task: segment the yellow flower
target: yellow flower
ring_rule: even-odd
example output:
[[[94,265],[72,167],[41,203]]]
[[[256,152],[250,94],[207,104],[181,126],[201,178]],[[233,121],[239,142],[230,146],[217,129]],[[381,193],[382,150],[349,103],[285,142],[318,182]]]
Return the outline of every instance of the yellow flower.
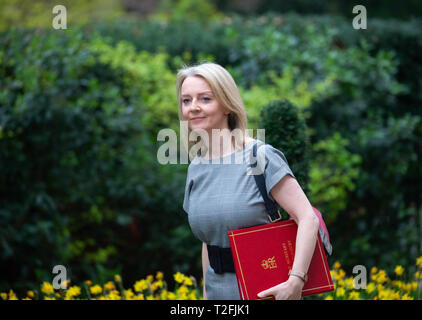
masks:
[[[102,287],[98,285],[93,285],[95,286],[90,287],[90,293],[94,295],[100,294],[102,291]]]
[[[145,298],[143,294],[138,294],[140,295],[135,295],[133,298],[133,300],[145,300]]]
[[[71,282],[71,280],[69,279],[67,280],[65,280],[64,283],[64,289],[68,288]]]
[[[86,280],[85,282],[87,286],[91,286],[92,285],[92,281],[90,280]]]
[[[357,291],[353,291],[349,293],[349,299],[352,300],[360,300],[360,293]]]
[[[176,294],[172,292],[168,292],[168,299],[171,300],[175,300],[176,298]]]
[[[354,278],[352,277],[348,277],[350,278],[345,279],[345,287],[348,289],[353,289],[354,287]]]
[[[378,273],[378,274],[372,276],[373,280],[377,282],[378,283],[382,284],[386,282],[387,282],[388,279],[385,271],[384,270],[380,270]]]
[[[182,273],[178,272],[175,274],[174,275],[174,280],[178,283],[182,283],[184,280],[184,275]]]
[[[153,275],[149,275],[146,277],[146,281],[152,283],[154,279],[154,276]]]
[[[115,290],[113,290],[109,293],[108,298],[110,300],[121,300],[120,294],[119,291]]]
[[[396,288],[400,290],[404,288],[405,288],[405,286],[404,282],[400,281],[392,281],[392,285],[396,287]]]
[[[381,290],[379,293],[379,299],[382,300],[389,300],[389,294],[388,290]]]
[[[109,281],[105,284],[105,289],[110,291],[115,289],[115,286],[113,282]]]
[[[12,289],[9,291],[8,297],[9,295],[9,300],[18,300],[17,296],[15,294]]]
[[[126,299],[130,300],[131,298],[135,296],[135,295],[132,290],[133,289],[128,288],[130,289],[124,290],[124,292]]]
[[[407,293],[405,294],[401,297],[401,300],[414,300],[414,298],[409,296]]]
[[[380,300],[393,300],[400,299],[400,297],[399,293],[389,289],[383,289],[385,290],[380,290],[379,296]]]
[[[184,293],[180,295],[177,300],[188,300],[188,298],[186,294],[187,293]]]
[[[395,270],[394,270],[397,275],[400,276],[403,274],[404,270],[405,269],[401,266],[399,265],[395,267]]]
[[[121,276],[117,274],[114,276],[114,280],[119,283],[120,282],[122,282]]]
[[[190,277],[186,277],[185,275],[184,279],[183,284],[187,286],[189,286],[193,285],[192,279]]]
[[[371,268],[371,274],[376,274],[378,271],[377,266],[376,268],[375,266]]]
[[[156,279],[160,280],[164,279],[162,278],[164,277],[162,272],[158,271],[156,274]]]
[[[34,296],[35,296],[33,291],[32,290],[28,290],[30,291],[27,291],[27,296],[30,298],[34,298]]]
[[[74,286],[70,287],[68,291],[70,291],[74,297],[75,296],[76,296],[81,294],[81,288],[78,286]]]
[[[338,279],[336,283],[338,287],[345,287],[345,281],[341,279],[339,281]]]
[[[81,289],[77,286],[71,286],[66,292],[65,300],[67,300],[71,299],[76,296],[80,295],[81,291]]]
[[[163,300],[167,300],[168,295],[168,291],[166,290],[162,290],[160,294],[160,299]]]
[[[373,292],[376,288],[374,283],[372,282],[370,282],[367,286],[367,290],[369,294]]]
[[[326,296],[324,300],[333,300],[333,296],[329,295],[327,297]]]
[[[336,261],[334,265],[333,264],[333,269],[340,269],[341,267],[341,265],[339,261]]]
[[[339,297],[344,297],[345,293],[345,289],[342,287],[338,288],[336,291],[336,295]]]
[[[1,294],[0,292],[0,296],[3,300],[7,300],[8,295],[6,294],[8,293],[3,292]]]
[[[411,284],[412,290],[417,290],[418,286],[418,282],[412,281]]]
[[[345,276],[346,275],[344,270],[340,269],[334,276],[334,279],[337,281],[343,279]]]
[[[189,291],[187,287],[183,285],[181,286],[177,289],[177,293],[183,295],[185,294]]]
[[[138,292],[142,292],[142,291],[147,289],[148,287],[148,286],[147,282],[143,279],[138,281],[137,281],[134,286],[135,291]]]
[[[190,294],[189,292],[188,299],[191,300],[197,300],[196,291],[197,290],[192,290]]]
[[[48,295],[54,293],[54,289],[52,285],[51,284],[47,282],[43,282],[41,289],[42,292]]]
[[[416,265],[420,268],[422,268],[422,256],[421,256],[419,257],[418,257],[416,261]]]
[[[154,282],[151,284],[151,288],[153,292],[154,291],[158,289],[158,288],[162,288],[163,286],[163,282],[160,280]]]

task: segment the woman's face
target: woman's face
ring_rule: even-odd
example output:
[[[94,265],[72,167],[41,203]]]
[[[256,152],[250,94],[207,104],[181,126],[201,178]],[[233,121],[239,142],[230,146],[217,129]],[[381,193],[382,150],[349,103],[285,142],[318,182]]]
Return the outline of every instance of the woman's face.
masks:
[[[189,128],[193,131],[196,129],[205,129],[211,138],[212,129],[219,129],[228,128],[227,116],[224,115],[229,113],[229,111],[224,109],[220,103],[216,99],[207,81],[201,77],[197,76],[188,76],[184,81],[181,88],[182,112],[184,116],[188,121]]]

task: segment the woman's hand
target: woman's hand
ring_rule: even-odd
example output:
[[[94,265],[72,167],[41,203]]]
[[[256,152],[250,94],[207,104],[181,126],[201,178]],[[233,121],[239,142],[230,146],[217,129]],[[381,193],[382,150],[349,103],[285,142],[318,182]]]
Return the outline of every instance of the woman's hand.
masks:
[[[258,293],[258,298],[263,298],[271,296],[274,296],[276,300],[297,300],[301,299],[301,295],[304,282],[299,278],[295,276],[290,276],[288,280],[280,284]]]

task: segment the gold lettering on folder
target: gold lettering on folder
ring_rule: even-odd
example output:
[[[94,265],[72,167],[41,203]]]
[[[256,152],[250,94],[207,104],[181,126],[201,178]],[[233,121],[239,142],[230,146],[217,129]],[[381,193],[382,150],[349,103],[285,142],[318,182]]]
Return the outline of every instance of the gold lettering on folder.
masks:
[[[272,257],[267,259],[262,260],[261,266],[265,269],[272,269],[277,268],[277,265],[275,260],[275,256]]]
[[[291,263],[288,250],[287,244],[284,241],[282,244],[283,254],[285,258],[285,260],[288,266],[292,265],[291,264]]]

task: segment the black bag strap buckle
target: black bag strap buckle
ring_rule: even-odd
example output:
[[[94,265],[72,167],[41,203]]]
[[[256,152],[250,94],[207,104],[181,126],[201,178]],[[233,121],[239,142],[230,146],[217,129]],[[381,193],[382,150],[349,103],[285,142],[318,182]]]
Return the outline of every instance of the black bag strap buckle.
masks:
[[[282,215],[281,217],[280,209],[277,210],[278,217],[277,217],[273,219],[274,216],[268,215],[268,217],[271,223],[276,222],[282,220]]]

